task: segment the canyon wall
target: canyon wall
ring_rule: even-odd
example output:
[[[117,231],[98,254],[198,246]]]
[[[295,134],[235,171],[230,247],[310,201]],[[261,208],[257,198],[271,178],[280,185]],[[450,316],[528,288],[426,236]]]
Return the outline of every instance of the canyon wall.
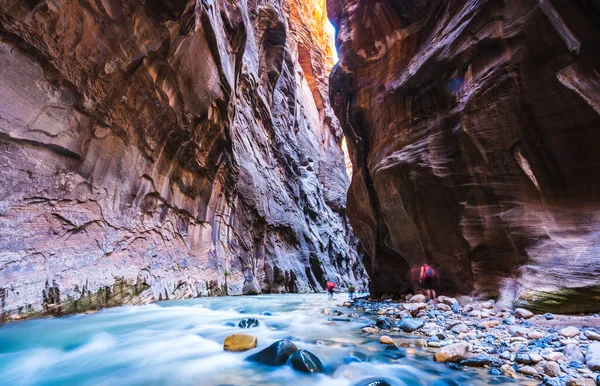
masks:
[[[354,169],[348,197],[348,217],[366,252],[365,265],[372,279],[373,295],[404,293],[418,289],[418,267],[427,260],[440,270],[442,292],[494,297],[507,304],[526,306],[536,311],[579,312],[600,310],[600,43],[600,7],[597,2],[584,0],[328,0],[328,11],[336,28],[341,61],[332,72],[330,98],[346,134]]]
[[[113,305],[211,295],[320,291],[329,277],[343,286],[363,282],[365,275],[356,241],[345,218],[347,183],[341,146],[342,131],[328,101],[328,78],[331,67],[331,43],[325,31],[325,0],[301,0],[93,1],[0,0],[0,290],[2,317],[9,318],[83,311]]]

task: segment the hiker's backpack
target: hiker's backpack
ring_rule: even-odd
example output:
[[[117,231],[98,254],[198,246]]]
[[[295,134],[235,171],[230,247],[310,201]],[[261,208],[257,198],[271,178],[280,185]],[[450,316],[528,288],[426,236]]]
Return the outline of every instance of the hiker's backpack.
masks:
[[[425,271],[423,275],[424,278],[430,278],[432,279],[436,277],[436,273],[434,269],[430,266],[426,266]]]

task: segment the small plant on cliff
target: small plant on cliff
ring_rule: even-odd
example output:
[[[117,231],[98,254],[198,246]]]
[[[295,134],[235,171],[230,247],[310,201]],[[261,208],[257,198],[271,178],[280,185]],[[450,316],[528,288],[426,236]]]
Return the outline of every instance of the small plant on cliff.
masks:
[[[224,275],[226,279],[229,275],[229,272],[227,271],[226,272],[225,270]]]

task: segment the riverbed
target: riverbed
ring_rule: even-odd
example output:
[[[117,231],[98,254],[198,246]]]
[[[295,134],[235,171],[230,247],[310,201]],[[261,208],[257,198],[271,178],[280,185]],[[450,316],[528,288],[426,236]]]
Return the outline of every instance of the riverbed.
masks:
[[[340,306],[348,296],[339,293],[333,301],[320,294],[298,295],[271,295],[236,297],[201,298],[179,301],[166,301],[149,305],[112,308],[90,314],[12,323],[0,327],[0,384],[5,385],[207,385],[359,385],[372,378],[384,378],[397,385],[499,385],[516,383],[507,377],[492,377],[483,369],[454,370],[443,364],[432,361],[433,350],[417,348],[415,354],[406,353],[406,348],[400,348],[404,357],[395,359],[383,352],[384,346],[375,338],[361,335],[361,328],[374,322],[375,316],[362,314],[358,318],[331,323],[332,315],[322,314],[322,308],[331,307],[344,313],[343,318],[352,311]],[[318,356],[326,367],[326,374],[306,374],[295,371],[291,366],[269,367],[245,361],[246,357],[281,339],[291,339],[299,348],[309,350]],[[258,337],[257,349],[239,353],[224,352],[223,345],[224,337],[236,333],[246,333]],[[237,327],[239,320],[251,317],[261,322],[257,328],[243,329]]]

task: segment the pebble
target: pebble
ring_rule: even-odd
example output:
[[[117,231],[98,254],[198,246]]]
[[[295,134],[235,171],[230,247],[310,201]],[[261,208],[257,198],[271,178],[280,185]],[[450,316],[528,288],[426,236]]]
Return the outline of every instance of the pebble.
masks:
[[[394,344],[394,342],[392,338],[388,336],[381,336],[379,341],[381,344],[385,344],[392,345]]]
[[[584,378],[574,379],[576,378],[571,378],[566,382],[566,386],[596,386],[596,384],[593,379]]]
[[[579,335],[580,333],[579,329],[573,326],[569,326],[560,330],[559,333],[562,336],[569,338],[571,338]]]
[[[563,354],[569,362],[570,361],[583,362],[584,358],[584,357],[578,345],[574,344],[567,344],[563,351]]]
[[[410,303],[425,303],[425,302],[427,299],[425,295],[419,294],[417,294],[413,296],[408,300],[409,302]]]
[[[596,332],[590,330],[586,330],[584,333],[585,337],[589,339],[589,340],[600,341],[600,334]]]
[[[503,365],[502,365],[500,369],[502,370],[505,375],[509,377],[514,379],[518,379],[520,378],[519,376],[513,367],[507,364]]]
[[[543,364],[542,367],[544,374],[548,375],[550,377],[556,377],[560,376],[561,372],[560,366],[556,362],[550,361]]]
[[[496,327],[501,324],[501,321],[497,320],[490,320],[479,323],[478,326],[480,328],[491,328]]]
[[[398,328],[405,332],[413,332],[420,329],[424,326],[424,321],[420,319],[416,319],[411,317],[405,317],[397,324]]]
[[[521,374],[523,374],[529,376],[535,376],[539,375],[539,374],[536,369],[530,366],[524,366],[520,368],[519,368],[518,372]]]
[[[379,330],[373,327],[364,327],[361,331],[361,333],[366,334],[376,334],[378,331]]]
[[[443,347],[435,353],[434,357],[435,361],[440,362],[459,362],[466,359],[467,355],[469,351],[469,344],[465,342],[461,342]]]
[[[518,308],[514,311],[516,318],[528,319],[534,316],[533,312],[523,308]]]

